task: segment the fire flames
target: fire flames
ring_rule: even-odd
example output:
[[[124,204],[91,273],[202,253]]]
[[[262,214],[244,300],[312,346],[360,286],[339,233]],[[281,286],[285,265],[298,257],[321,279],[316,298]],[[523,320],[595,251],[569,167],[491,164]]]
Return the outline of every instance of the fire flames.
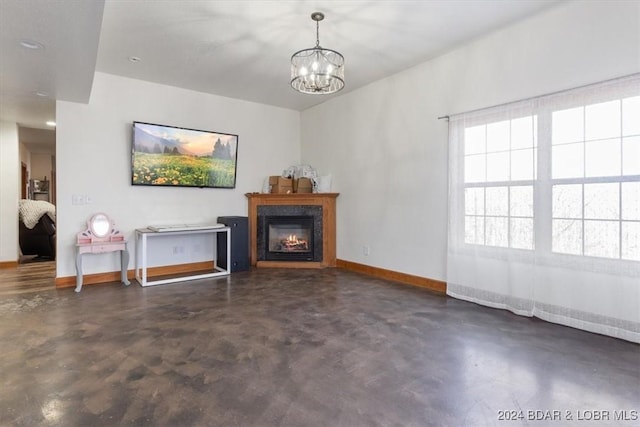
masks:
[[[287,238],[282,240],[281,243],[284,250],[289,251],[304,251],[308,250],[308,241],[303,239],[299,239],[295,234],[290,234]]]

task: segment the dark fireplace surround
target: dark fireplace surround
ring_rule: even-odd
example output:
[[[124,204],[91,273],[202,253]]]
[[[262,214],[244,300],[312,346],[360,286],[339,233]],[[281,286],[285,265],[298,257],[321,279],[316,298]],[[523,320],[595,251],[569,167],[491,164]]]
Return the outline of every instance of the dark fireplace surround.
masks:
[[[265,205],[257,207],[257,261],[323,262],[323,210],[321,206],[308,206]],[[289,239],[299,239],[299,243],[289,242]]]

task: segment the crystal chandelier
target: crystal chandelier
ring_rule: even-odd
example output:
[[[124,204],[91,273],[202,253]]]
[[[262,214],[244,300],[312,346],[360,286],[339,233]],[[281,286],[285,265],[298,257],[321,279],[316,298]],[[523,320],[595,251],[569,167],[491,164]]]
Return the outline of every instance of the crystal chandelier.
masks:
[[[291,58],[291,86],[296,90],[303,93],[314,94],[330,94],[340,91],[344,86],[344,58],[339,52],[329,49],[322,48],[319,43],[319,21],[324,20],[324,14],[320,12],[314,12],[311,16],[312,20],[316,21],[316,47],[301,50],[293,54]]]

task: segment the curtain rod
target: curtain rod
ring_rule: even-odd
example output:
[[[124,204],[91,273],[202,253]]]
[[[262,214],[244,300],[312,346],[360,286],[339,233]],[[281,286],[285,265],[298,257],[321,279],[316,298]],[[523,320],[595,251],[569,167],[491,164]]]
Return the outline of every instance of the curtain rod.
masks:
[[[640,77],[640,73],[634,73],[632,74],[605,80],[599,82],[591,83],[567,89],[557,91],[513,101],[486,107],[479,108],[472,110],[454,114],[453,115],[472,113],[487,109],[505,106],[511,104],[528,101],[549,96],[552,96],[580,89],[587,88],[591,86],[610,83],[614,83],[618,81]],[[440,120],[444,119],[449,120],[451,115],[445,115],[436,118]]]

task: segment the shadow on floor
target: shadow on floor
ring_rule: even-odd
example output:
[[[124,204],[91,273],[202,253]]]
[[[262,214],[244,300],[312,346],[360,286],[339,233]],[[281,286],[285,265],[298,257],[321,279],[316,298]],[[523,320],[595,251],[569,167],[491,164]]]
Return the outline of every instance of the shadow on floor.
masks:
[[[24,264],[40,262],[50,262],[55,261],[55,258],[39,256],[37,255],[21,255],[18,261],[19,264]]]

